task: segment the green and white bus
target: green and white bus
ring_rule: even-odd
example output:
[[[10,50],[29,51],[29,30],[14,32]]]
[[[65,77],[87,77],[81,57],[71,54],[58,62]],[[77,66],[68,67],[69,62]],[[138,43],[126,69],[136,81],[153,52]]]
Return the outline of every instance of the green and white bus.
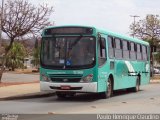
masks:
[[[100,93],[104,99],[112,96],[114,90],[125,89],[130,89],[136,92],[139,91],[140,85],[144,85],[149,83],[150,77],[150,54],[149,43],[139,39],[126,36],[112,32],[99,29],[95,27],[87,26],[59,26],[55,27],[48,27],[44,29],[42,35],[40,65],[40,87],[41,91],[55,91],[58,97],[60,98],[72,95],[75,95],[75,93]]]

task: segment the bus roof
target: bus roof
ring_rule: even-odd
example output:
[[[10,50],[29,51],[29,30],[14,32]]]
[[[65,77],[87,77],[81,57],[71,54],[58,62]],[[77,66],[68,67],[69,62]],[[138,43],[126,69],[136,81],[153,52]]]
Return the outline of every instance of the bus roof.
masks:
[[[107,30],[101,29],[97,29],[97,31],[103,34],[106,34],[111,36],[120,38],[126,40],[138,43],[142,44],[149,45],[149,43],[141,39],[130,37],[132,36],[129,36],[121,34]]]
[[[49,26],[46,28],[45,29],[55,28],[66,27],[88,27],[92,28],[96,30],[96,33],[100,33],[108,35],[115,37],[116,37],[126,40],[138,43],[142,44],[149,45],[149,43],[141,39],[135,38],[134,38],[130,36],[125,35],[110,31],[106,29],[101,29],[94,26],[90,26],[76,25],[65,25],[61,26]]]

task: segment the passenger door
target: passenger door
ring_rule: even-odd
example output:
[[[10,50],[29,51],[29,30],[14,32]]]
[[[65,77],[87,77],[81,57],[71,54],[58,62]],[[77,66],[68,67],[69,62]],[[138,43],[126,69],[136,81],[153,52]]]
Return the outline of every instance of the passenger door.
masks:
[[[107,63],[107,43],[106,45],[107,41],[107,35],[101,34],[99,34],[98,47],[97,45],[98,49],[97,51],[98,53],[98,92],[102,92],[106,91],[106,84],[107,76],[108,72],[107,72],[109,69]]]

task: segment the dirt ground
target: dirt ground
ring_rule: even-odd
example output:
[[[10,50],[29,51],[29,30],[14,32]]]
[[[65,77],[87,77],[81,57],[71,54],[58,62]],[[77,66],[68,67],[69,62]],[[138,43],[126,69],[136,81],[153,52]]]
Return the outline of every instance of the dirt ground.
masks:
[[[0,83],[0,87],[5,87],[13,85],[17,85],[28,84],[35,83],[39,83],[39,81],[35,81],[33,82],[16,82],[12,83],[8,82],[3,83],[3,82]]]

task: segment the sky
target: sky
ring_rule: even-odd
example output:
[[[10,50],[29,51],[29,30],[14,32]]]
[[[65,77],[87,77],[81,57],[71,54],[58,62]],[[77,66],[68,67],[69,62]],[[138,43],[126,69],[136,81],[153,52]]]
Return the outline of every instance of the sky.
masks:
[[[36,5],[46,3],[50,6],[54,6],[54,13],[50,16],[50,21],[54,21],[56,26],[63,25],[82,25],[93,26],[105,29],[124,34],[128,34],[129,36],[129,26],[133,21],[133,17],[130,16],[133,15],[137,15],[141,17],[136,18],[136,22],[137,21],[141,19],[144,19],[147,14],[156,14],[160,15],[160,9],[159,4],[160,6],[160,0],[30,0],[28,1]]]

